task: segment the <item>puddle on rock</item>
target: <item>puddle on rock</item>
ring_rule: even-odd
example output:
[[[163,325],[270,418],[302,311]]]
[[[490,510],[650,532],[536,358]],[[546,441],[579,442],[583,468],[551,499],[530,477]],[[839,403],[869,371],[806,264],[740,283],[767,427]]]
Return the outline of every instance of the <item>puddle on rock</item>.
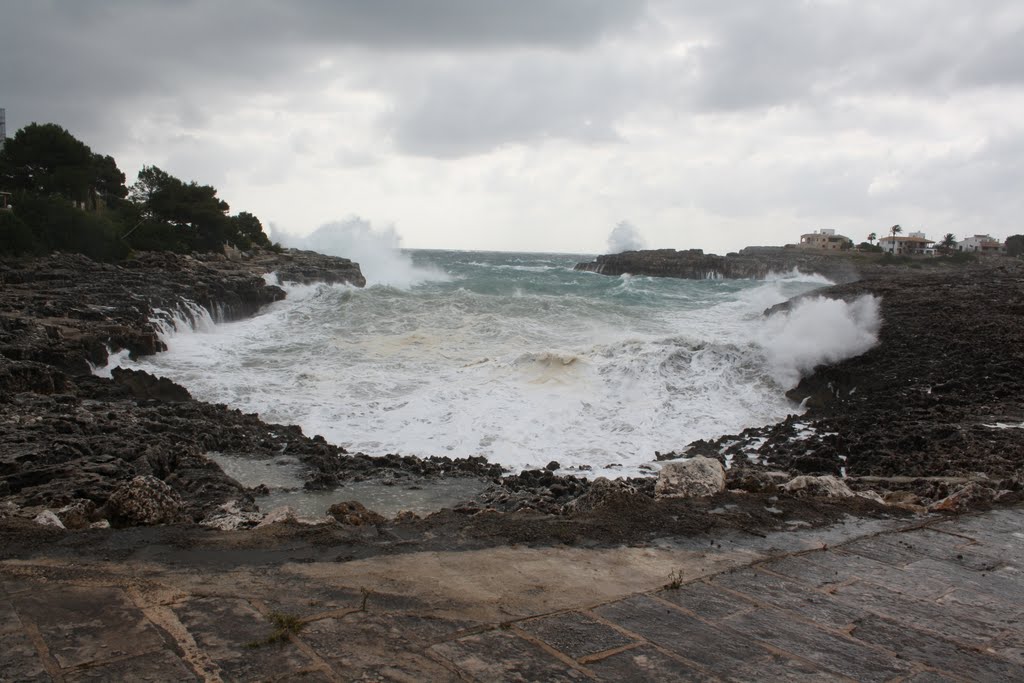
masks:
[[[295,457],[281,456],[271,459],[255,459],[245,456],[210,453],[206,454],[219,465],[225,473],[246,487],[265,485],[271,490],[269,495],[256,497],[256,502],[264,513],[283,505],[292,506],[301,517],[322,517],[331,505],[344,501],[358,501],[368,509],[390,518],[403,511],[424,515],[473,499],[487,487],[490,482],[475,478],[450,478],[435,480],[411,478],[351,482],[330,491],[308,491],[304,489],[304,467]]]

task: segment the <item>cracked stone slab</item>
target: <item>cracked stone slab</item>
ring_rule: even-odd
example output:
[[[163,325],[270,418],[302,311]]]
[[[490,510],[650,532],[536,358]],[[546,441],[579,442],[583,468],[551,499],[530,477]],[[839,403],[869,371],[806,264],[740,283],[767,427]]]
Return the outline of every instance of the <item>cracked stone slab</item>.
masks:
[[[848,683],[850,678],[824,670],[813,664],[774,653],[770,653],[744,663],[731,672],[732,680],[741,681],[765,681],[795,683]]]
[[[578,612],[568,612],[555,615],[519,622],[515,626],[536,637],[555,649],[575,660],[591,655],[632,644],[637,642],[609,626]]]
[[[9,681],[52,681],[51,677],[47,673],[40,660],[36,649],[28,638],[19,632],[0,636],[0,680]]]
[[[301,632],[300,638],[347,680],[360,679],[455,681],[457,677],[424,653],[424,643],[457,632],[464,624],[443,620],[422,618],[412,615],[395,615],[358,612],[339,618],[326,618],[309,623]]]
[[[316,664],[293,643],[287,640],[273,643],[264,643],[275,631],[272,623],[243,600],[232,598],[205,597],[192,599],[173,606],[173,610],[199,646],[220,668],[228,678],[239,680],[265,679],[314,668]]]
[[[699,582],[685,585],[677,589],[665,589],[656,593],[658,597],[681,607],[704,619],[711,620],[720,620],[730,616],[757,608],[752,603],[730,594],[715,589],[711,584],[704,582]]]
[[[28,615],[36,625],[51,654],[61,667],[67,668],[160,649],[167,646],[161,634],[134,605],[120,589],[109,587],[48,586],[46,590],[17,594],[11,600],[21,615]]]
[[[4,634],[21,630],[22,624],[10,600],[0,598],[0,634]]]
[[[641,595],[601,606],[593,611],[602,617],[691,662],[717,675],[726,674],[749,660],[765,654],[765,649],[748,639],[736,637],[735,634],[724,631],[649,596]]]
[[[891,623],[873,616],[856,625],[850,635],[857,640],[889,649],[940,670],[972,680],[1024,680],[1024,667],[993,656],[989,656],[964,648],[958,648],[953,642],[900,625]]]
[[[562,682],[591,680],[588,676],[556,658],[536,645],[506,631],[491,631],[481,634],[473,635],[434,646],[432,651],[452,663],[455,667],[476,679],[484,681],[541,681]]]
[[[748,638],[769,644],[791,654],[811,661],[827,670],[861,681],[885,681],[907,672],[911,667],[907,661],[896,658],[893,653],[886,653],[835,633],[791,619],[781,612],[766,609],[739,615],[727,620],[728,625]]]
[[[859,581],[835,589],[833,594],[839,601],[858,607],[895,622],[941,634],[955,634],[957,641],[971,643],[984,643],[998,635],[1004,628],[988,622],[984,615],[973,609],[963,609],[953,605],[924,600],[917,600],[910,596],[892,591],[876,585]]]
[[[625,681],[632,683],[663,683],[667,681],[693,681],[698,683],[719,681],[720,679],[671,657],[649,645],[630,649],[588,664],[588,668],[596,674],[600,680],[617,683]]]
[[[825,595],[791,580],[778,577],[752,568],[721,574],[711,582],[713,586],[727,589],[741,594],[753,601],[770,604],[778,608],[796,613],[799,617],[833,628],[840,629],[868,615],[863,611],[838,602]]]
[[[78,672],[73,672],[65,675],[66,683],[80,683],[96,681],[130,681],[162,683],[189,683],[199,680],[179,658],[168,651],[156,653],[117,661],[109,664],[87,668]]]
[[[761,565],[762,569],[794,579],[816,588],[822,588],[847,582],[856,579],[869,581],[923,599],[936,599],[950,591],[950,582],[913,575],[907,571],[882,562],[859,555],[837,550],[811,553],[777,560]]]

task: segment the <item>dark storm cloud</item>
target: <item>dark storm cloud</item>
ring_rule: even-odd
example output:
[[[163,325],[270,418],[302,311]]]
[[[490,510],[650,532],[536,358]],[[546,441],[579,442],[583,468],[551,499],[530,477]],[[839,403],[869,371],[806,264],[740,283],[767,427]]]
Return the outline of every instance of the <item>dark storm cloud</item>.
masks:
[[[241,98],[269,93],[302,104],[333,78],[344,78],[390,102],[392,110],[379,121],[381,131],[405,154],[450,158],[486,152],[502,145],[558,138],[591,145],[619,140],[622,121],[636,111],[659,109],[683,114],[756,111],[779,105],[828,110],[837,98],[897,93],[938,99],[971,88],[1016,87],[1024,80],[1024,18],[1016,0],[909,0],[899,3],[834,0],[785,0],[723,3],[716,0],[494,0],[411,0],[271,2],[159,1],[80,2],[0,0],[0,106],[7,106],[11,129],[34,120],[56,120],[100,149],[126,136],[132,118],[143,116],[188,129],[201,128],[210,114],[234,107]],[[309,70],[318,60],[336,58],[337,70],[326,75]],[[681,56],[667,57],[676,44],[687,45]]]
[[[34,120],[56,120],[74,130],[108,139],[123,135],[128,106],[159,113],[185,125],[201,122],[204,105],[225,96],[251,92],[301,92],[313,79],[301,71],[313,60],[340,50],[363,52],[362,62],[372,64],[375,58],[366,54],[436,51],[453,52],[535,48],[574,51],[632,23],[642,13],[643,0],[523,0],[514,3],[471,0],[412,1],[408,0],[272,2],[268,0],[240,2],[65,2],[40,0],[36,2],[0,2],[0,92],[14,128]]]

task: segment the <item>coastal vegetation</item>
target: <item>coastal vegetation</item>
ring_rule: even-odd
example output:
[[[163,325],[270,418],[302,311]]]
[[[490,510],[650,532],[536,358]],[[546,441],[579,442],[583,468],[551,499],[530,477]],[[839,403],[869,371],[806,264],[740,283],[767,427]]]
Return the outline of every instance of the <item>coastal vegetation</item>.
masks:
[[[82,253],[98,261],[116,261],[127,257],[134,250],[171,251],[182,253],[215,251],[227,243],[241,249],[272,246],[258,218],[247,211],[230,216],[228,203],[218,197],[215,187],[181,180],[155,166],[144,166],[133,185],[126,186],[126,178],[113,157],[96,153],[60,125],[33,123],[21,129],[0,148],[0,190],[10,194],[10,209],[0,211],[0,254],[39,255],[57,251]]]

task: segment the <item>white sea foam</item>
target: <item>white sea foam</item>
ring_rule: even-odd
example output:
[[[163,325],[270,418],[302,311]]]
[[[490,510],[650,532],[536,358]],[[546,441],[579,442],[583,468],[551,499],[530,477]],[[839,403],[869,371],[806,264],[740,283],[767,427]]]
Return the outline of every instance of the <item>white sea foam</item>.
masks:
[[[482,455],[513,468],[536,467],[556,459],[564,466],[591,466],[591,474],[637,474],[657,450],[679,449],[694,439],[712,437],[779,420],[798,409],[783,392],[814,365],[865,350],[877,329],[877,303],[865,300],[850,304],[811,299],[766,320],[761,311],[819,283],[793,273],[763,283],[729,281],[708,283],[639,278],[579,278],[556,259],[559,268],[544,272],[481,266],[483,255],[450,255],[445,266],[460,278],[457,282],[435,282],[409,289],[284,284],[289,298],[271,305],[254,318],[220,325],[193,313],[164,328],[163,336],[171,351],[132,364],[183,383],[198,398],[258,413],[268,421],[292,423],[355,451],[461,456]],[[508,265],[512,259],[488,255],[493,266]],[[524,258],[514,264],[533,268],[541,261]],[[466,274],[472,260],[478,275]]]
[[[833,363],[865,352],[877,343],[877,334],[881,323],[878,300],[869,294],[850,302],[822,297],[812,297],[799,300],[790,310],[770,317],[763,326],[760,341],[767,354],[772,375],[780,385],[790,389],[805,375],[821,364]]]

